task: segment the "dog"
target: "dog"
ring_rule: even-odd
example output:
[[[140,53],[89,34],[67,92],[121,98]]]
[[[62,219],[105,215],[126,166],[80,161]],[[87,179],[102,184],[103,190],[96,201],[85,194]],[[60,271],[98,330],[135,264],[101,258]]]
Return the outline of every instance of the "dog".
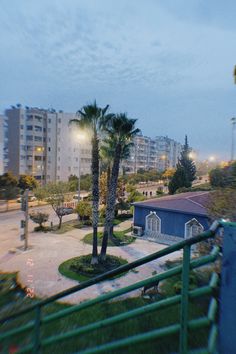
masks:
[[[146,291],[153,288],[154,292],[157,293],[158,293],[158,286],[160,281],[158,280],[156,280],[154,281],[148,285],[144,286],[141,293],[142,296],[145,295]]]

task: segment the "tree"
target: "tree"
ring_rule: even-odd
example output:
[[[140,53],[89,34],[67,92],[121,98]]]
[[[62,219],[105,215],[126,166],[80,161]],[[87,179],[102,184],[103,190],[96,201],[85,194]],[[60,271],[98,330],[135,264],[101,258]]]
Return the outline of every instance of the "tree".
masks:
[[[226,170],[219,167],[216,168],[210,171],[209,175],[210,183],[212,187],[226,187],[227,185],[227,175]]]
[[[19,192],[19,190],[17,186],[18,182],[17,178],[11,173],[13,172],[7,172],[0,176],[0,198],[6,200],[7,202],[7,211],[8,209],[8,204],[9,200],[16,198],[16,197]]]
[[[236,192],[235,188],[220,188],[210,193],[209,198],[207,205],[207,209],[209,217],[213,220],[222,218],[224,219],[228,219],[233,222],[235,222],[236,220],[236,207],[235,209],[236,201]]]
[[[134,185],[131,185],[131,184],[126,187],[126,191],[129,193],[127,198],[127,202],[130,203],[136,202],[138,201],[142,201],[146,199],[144,195],[139,192],[138,191],[135,187],[136,186],[132,186]]]
[[[44,229],[43,224],[44,223],[48,221],[49,215],[50,214],[46,213],[38,211],[39,212],[34,212],[30,213],[30,215],[29,216],[32,221],[38,224],[39,224],[39,229],[42,230]]]
[[[170,194],[174,194],[178,189],[182,187],[187,187],[185,188],[191,187],[191,184],[187,177],[186,172],[182,166],[178,166],[177,169],[168,185],[169,193]]]
[[[91,167],[92,177],[92,208],[93,214],[92,218],[93,230],[93,242],[92,257],[91,264],[98,264],[97,238],[97,232],[99,217],[99,134],[101,130],[104,123],[109,120],[109,115],[106,115],[109,106],[108,105],[104,108],[98,107],[96,101],[92,104],[89,104],[82,107],[78,112],[80,119],[74,119],[70,121],[71,124],[74,123],[80,128],[88,131],[91,136],[92,154],[92,163]]]
[[[67,194],[69,191],[69,183],[63,182],[50,182],[44,186],[38,186],[34,191],[35,196],[40,200],[46,200],[52,207],[56,214],[59,219],[59,224],[58,228],[60,229],[61,228],[62,220],[63,216],[67,214],[63,207],[63,203],[69,198]]]
[[[20,175],[19,181],[18,182],[18,186],[21,190],[25,191],[27,189],[31,190],[35,189],[38,185],[38,183],[34,176],[27,175]]]
[[[189,148],[187,136],[186,134],[185,139],[185,143],[182,150],[180,158],[178,162],[177,167],[180,166],[184,169],[186,176],[187,180],[187,184],[189,184],[189,182],[192,186],[192,182],[196,179],[196,168],[195,164],[191,158],[190,159],[190,155],[191,149]]]
[[[79,217],[82,221],[83,223],[85,220],[89,220],[92,216],[92,208],[90,203],[89,202],[81,201],[76,205],[75,211],[78,215]]]
[[[192,182],[196,177],[196,169],[195,165],[193,161],[190,157],[190,149],[188,143],[187,134],[185,137],[185,143],[182,150],[180,158],[177,165],[177,168],[173,176],[170,181],[168,186],[169,192],[169,194],[173,194],[180,188],[184,187],[188,188],[192,186]]]
[[[69,185],[69,190],[72,192],[78,191],[78,177],[75,175],[70,175],[68,179]]]
[[[163,174],[162,173],[162,178],[166,179],[168,180],[172,178],[176,170],[177,169],[172,168],[168,168],[168,170],[167,168]]]
[[[131,146],[130,144],[132,139],[140,130],[135,128],[136,119],[129,119],[126,114],[119,114],[112,117],[106,127],[106,131],[110,139],[113,140],[115,149],[114,150],[114,158],[112,167],[107,199],[106,213],[102,244],[101,253],[100,255],[102,260],[105,260],[108,240],[109,235],[111,235],[111,229],[112,229],[115,211],[116,195],[118,180],[120,164],[124,151],[127,147]]]

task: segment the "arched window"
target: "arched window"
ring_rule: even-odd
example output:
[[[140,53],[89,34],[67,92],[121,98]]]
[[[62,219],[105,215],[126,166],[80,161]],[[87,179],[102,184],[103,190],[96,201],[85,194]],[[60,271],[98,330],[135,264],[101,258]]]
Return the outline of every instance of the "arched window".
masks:
[[[156,212],[150,212],[150,214],[146,216],[146,220],[145,231],[149,233],[160,233],[161,231],[161,220],[156,214]]]
[[[191,237],[196,236],[201,233],[202,233],[204,229],[202,225],[201,225],[199,221],[198,221],[194,218],[190,220],[185,224],[185,238],[187,238]]]

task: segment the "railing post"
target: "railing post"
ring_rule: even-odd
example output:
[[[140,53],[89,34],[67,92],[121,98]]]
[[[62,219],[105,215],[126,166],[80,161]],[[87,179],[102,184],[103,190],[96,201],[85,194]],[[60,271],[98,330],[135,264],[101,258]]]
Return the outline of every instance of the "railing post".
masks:
[[[221,276],[220,303],[220,314],[219,337],[219,345],[221,354],[234,354],[236,349],[236,228],[229,224],[224,226],[223,256]]]
[[[183,250],[183,256],[182,277],[182,285],[181,298],[180,329],[180,335],[179,350],[180,354],[187,354],[188,346],[188,298],[189,282],[190,260],[190,247],[192,246],[186,245]]]
[[[35,320],[34,335],[34,339],[33,346],[34,344],[34,349],[33,353],[36,354],[40,354],[41,351],[40,346],[40,334],[41,316],[41,307],[42,306],[38,305],[35,310],[36,311],[35,316]]]

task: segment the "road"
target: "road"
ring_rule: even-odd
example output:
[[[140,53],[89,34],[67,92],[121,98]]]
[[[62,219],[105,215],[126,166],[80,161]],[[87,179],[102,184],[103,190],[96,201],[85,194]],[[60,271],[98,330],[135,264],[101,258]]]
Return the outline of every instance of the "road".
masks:
[[[0,213],[0,228],[2,232],[4,228],[4,232],[11,231],[15,230],[18,235],[20,235],[20,220],[24,220],[24,212],[19,210],[15,211],[11,211],[2,213]],[[34,211],[38,211],[40,210],[44,212],[49,214],[49,220],[47,224],[48,224],[49,226],[52,221],[54,225],[58,224],[59,219],[50,205],[44,205],[46,206],[35,207],[31,207],[29,208],[29,212]],[[76,219],[77,215],[75,214],[70,214],[72,215],[67,215],[63,217],[63,222],[68,220],[75,219]],[[29,221],[29,232],[33,231],[34,227],[38,225],[34,223],[30,220]]]

